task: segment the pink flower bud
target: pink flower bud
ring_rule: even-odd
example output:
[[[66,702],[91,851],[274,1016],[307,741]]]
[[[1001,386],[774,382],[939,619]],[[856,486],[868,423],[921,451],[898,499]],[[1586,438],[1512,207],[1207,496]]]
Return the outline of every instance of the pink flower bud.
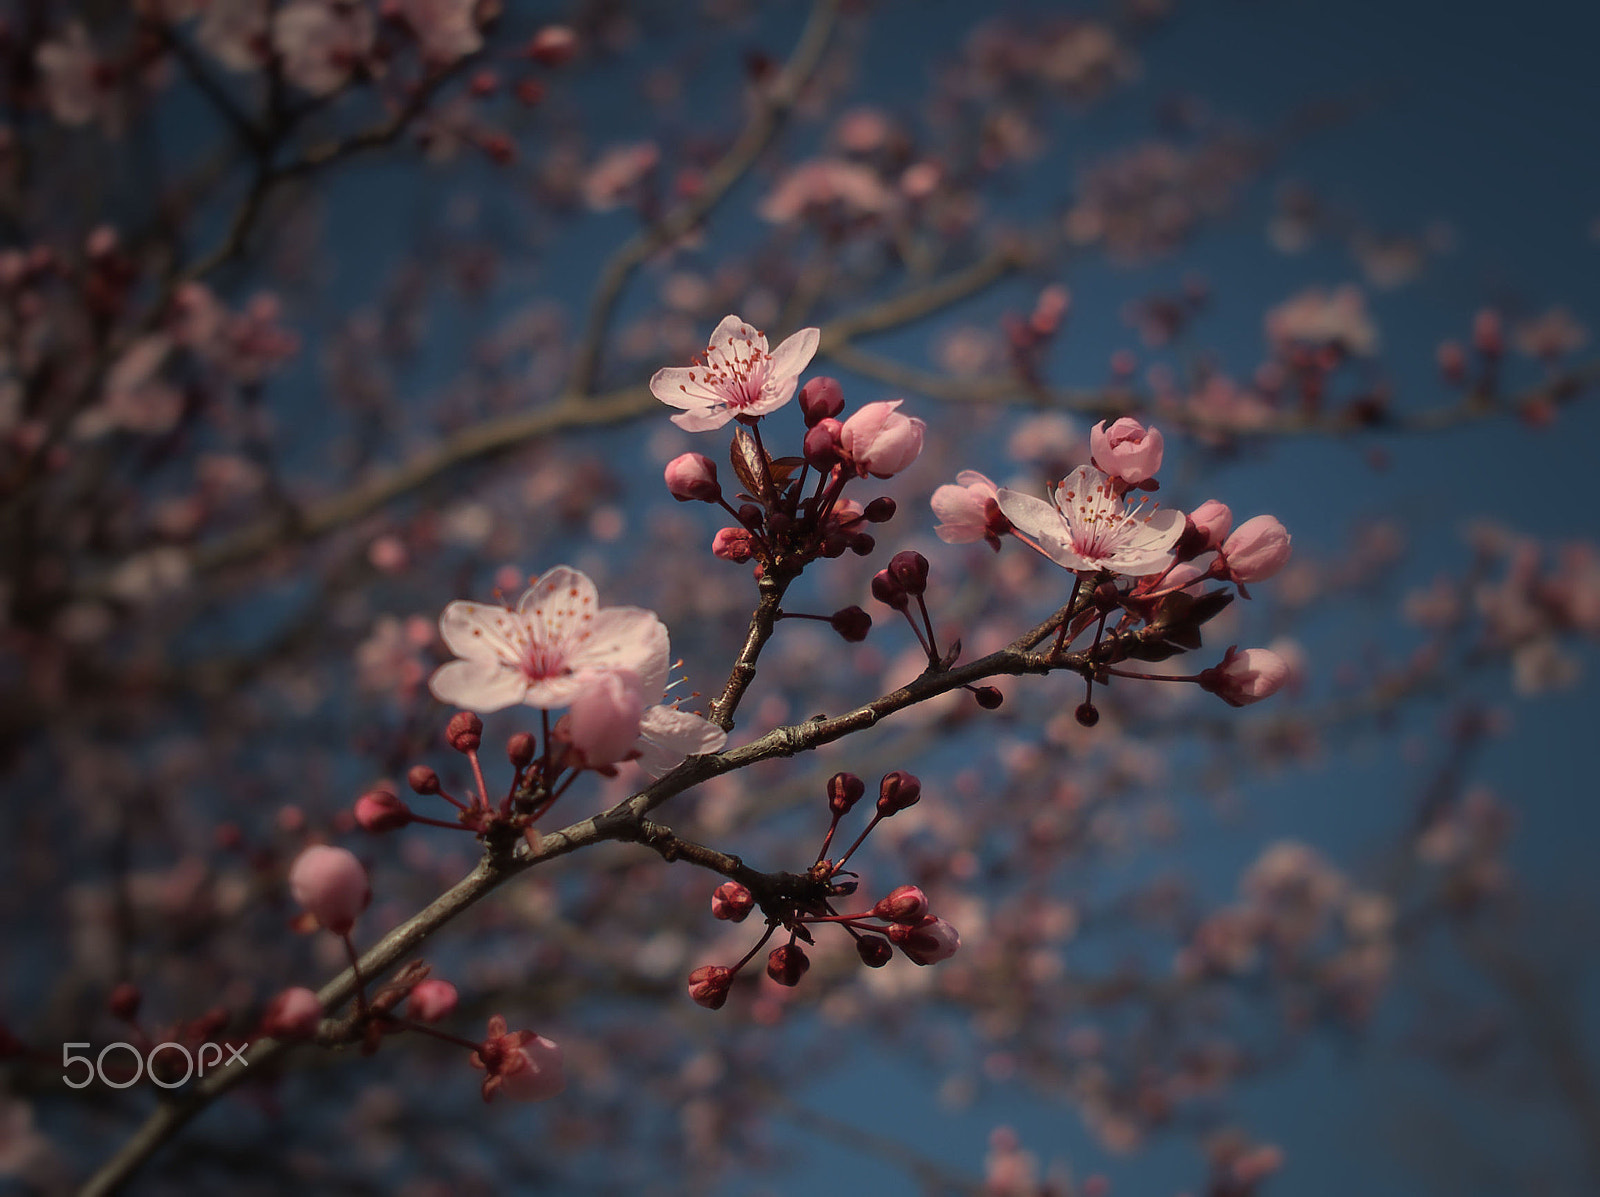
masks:
[[[366,831],[377,834],[395,830],[408,824],[412,818],[412,813],[391,790],[375,789],[364,794],[356,801],[354,812],[356,821]]]
[[[689,452],[674,458],[665,468],[665,481],[670,494],[679,502],[690,501],[716,502],[721,496],[715,463],[703,454]]]
[[[1189,514],[1189,520],[1203,538],[1201,551],[1215,551],[1221,547],[1232,528],[1233,518],[1231,510],[1228,506],[1216,500],[1207,500]]]
[[[768,957],[767,972],[770,978],[778,984],[788,987],[797,986],[810,965],[809,959],[798,944],[786,944],[772,950]]]
[[[1288,680],[1290,671],[1286,662],[1277,654],[1267,649],[1251,648],[1239,653],[1235,646],[1228,649],[1224,659],[1219,665],[1203,671],[1199,676],[1201,687],[1236,707],[1248,705],[1266,698],[1278,691]]]
[[[844,408],[844,398],[840,383],[835,379],[824,375],[810,380],[800,389],[799,402],[807,428],[815,426],[822,420],[836,418]]]
[[[921,791],[920,782],[914,775],[902,770],[897,770],[883,776],[880,785],[880,796],[877,803],[877,812],[884,817],[888,817],[917,803],[920,799]]]
[[[1264,580],[1279,572],[1291,557],[1291,539],[1281,522],[1271,515],[1259,515],[1247,521],[1228,536],[1220,550],[1226,561],[1229,577],[1236,582],[1249,583]]]
[[[480,717],[470,711],[462,711],[453,716],[447,725],[446,734],[446,741],[452,749],[464,753],[476,751],[480,744],[483,725]]]
[[[1090,434],[1091,453],[1094,464],[1105,473],[1119,477],[1129,483],[1138,483],[1153,478],[1162,464],[1164,441],[1161,433],[1155,428],[1146,429],[1139,421],[1130,417],[1121,417],[1107,429],[1103,420],[1095,425]]]
[[[913,550],[907,550],[896,554],[891,560],[888,568],[907,595],[916,596],[925,593],[930,564],[924,556]]]
[[[458,993],[455,986],[446,981],[438,979],[427,979],[415,986],[409,995],[407,1011],[410,1017],[420,1022],[429,1023],[437,1022],[454,1012],[458,1003]]]
[[[865,793],[865,783],[856,775],[846,772],[839,772],[832,776],[827,784],[830,811],[836,816],[841,817],[848,813]]]
[[[693,970],[688,979],[690,997],[698,1004],[709,1009],[719,1009],[726,1003],[733,978],[733,972],[725,966],[707,965]]]
[[[745,528],[726,527],[718,530],[713,541],[712,551],[714,556],[720,559],[736,562],[742,562],[750,559],[753,554],[754,542],[752,534]]]
[[[930,916],[917,924],[895,923],[888,928],[888,936],[914,963],[924,966],[952,957],[960,946],[959,934],[951,924],[940,918]]]
[[[871,616],[858,606],[851,606],[835,612],[830,618],[830,625],[846,642],[855,643],[863,641],[870,631],[872,624]]]
[[[811,466],[825,473],[839,461],[841,453],[840,438],[844,426],[836,419],[829,417],[820,420],[805,433],[802,452],[805,459]]]
[[[263,1015],[261,1029],[263,1034],[279,1040],[298,1040],[308,1038],[315,1034],[324,1012],[315,993],[308,988],[294,987],[279,993],[268,1005]]]
[[[932,510],[941,523],[933,530],[945,543],[966,543],[985,540],[998,550],[1000,536],[1010,532],[1012,525],[998,507],[998,487],[983,474],[969,470],[958,473],[956,484],[941,486],[935,490],[931,500]]]
[[[839,433],[839,442],[843,455],[859,476],[892,477],[907,467],[920,455],[926,427],[924,421],[900,415],[897,410],[905,401],[893,400],[867,404],[845,421]]]
[[[886,965],[893,956],[893,948],[887,940],[875,935],[863,935],[855,940],[855,946],[862,963],[871,968],[880,968]]]
[[[629,757],[640,735],[640,723],[645,706],[638,676],[630,671],[618,670],[594,675],[574,700],[564,721],[568,740],[581,756],[586,767],[603,768]]]
[[[418,764],[409,770],[407,778],[408,784],[415,793],[423,795],[429,795],[438,794],[441,789],[440,781],[435,770],[428,766]]]
[[[919,887],[902,884],[874,906],[872,913],[874,917],[895,923],[919,924],[927,915],[929,906],[928,898]]]
[[[536,741],[532,733],[520,732],[512,735],[507,742],[507,754],[509,763],[515,768],[525,768],[531,763],[536,751]]]
[[[716,919],[734,922],[741,922],[749,915],[755,904],[753,894],[742,884],[732,880],[719,885],[713,893],[711,903],[712,914]]]
[[[365,869],[353,854],[346,849],[325,845],[315,845],[303,851],[290,868],[288,880],[294,900],[323,926],[336,934],[348,934],[355,919],[369,904],[371,893]]]
[[[548,67],[558,67],[565,64],[576,54],[578,46],[577,34],[570,27],[562,25],[550,25],[542,28],[533,36],[527,47],[527,53],[530,58]]]

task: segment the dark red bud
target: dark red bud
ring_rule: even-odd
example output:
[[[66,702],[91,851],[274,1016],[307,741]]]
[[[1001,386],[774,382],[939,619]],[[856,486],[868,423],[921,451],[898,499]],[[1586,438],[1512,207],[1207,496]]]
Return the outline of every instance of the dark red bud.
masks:
[[[834,815],[842,817],[865,795],[865,784],[859,776],[846,772],[839,772],[832,776],[827,783],[827,788],[830,810]]]
[[[512,766],[517,769],[524,769],[531,763],[536,751],[535,737],[526,731],[511,735],[507,743],[507,757]]]
[[[473,712],[463,711],[453,716],[447,725],[446,740],[450,747],[459,752],[465,753],[476,751],[480,744],[483,725],[482,720]]]
[[[828,418],[820,421],[806,433],[803,446],[804,459],[814,468],[826,473],[840,460],[841,453],[839,435],[843,425],[835,419]]]
[[[362,795],[355,804],[354,815],[356,822],[366,831],[379,834],[398,829],[411,821],[412,813],[393,792],[385,789],[375,789]]]
[[[865,508],[863,512],[863,517],[867,522],[876,524],[888,522],[895,515],[897,508],[894,500],[886,496],[882,496],[871,501]]]
[[[870,631],[872,624],[871,616],[858,606],[851,606],[835,612],[830,619],[830,626],[848,642],[855,643],[863,641]]]
[[[921,792],[920,781],[913,775],[903,770],[896,770],[885,775],[880,782],[880,796],[877,803],[877,812],[885,818],[918,803]]]
[[[896,610],[905,610],[909,604],[909,597],[898,579],[886,568],[874,575],[871,585],[871,593],[875,599]]]
[[[924,556],[912,549],[897,554],[892,558],[888,568],[904,590],[911,596],[921,595],[925,591],[929,570],[929,563]]]
[[[824,419],[837,417],[844,408],[844,399],[840,383],[834,378],[824,376],[811,379],[800,390],[799,403],[807,428],[813,427]]]
[[[796,944],[787,944],[774,949],[768,956],[767,973],[776,982],[787,987],[797,986],[810,965],[809,959],[801,948]]]
[[[979,706],[986,710],[996,710],[1003,704],[1004,696],[998,688],[990,686],[975,687],[973,693]]]
[[[1084,702],[1075,709],[1075,718],[1081,725],[1087,728],[1095,726],[1099,720],[1099,713],[1096,707],[1090,702]]]
[[[889,941],[879,936],[871,935],[863,935],[855,940],[856,949],[863,964],[872,968],[880,968],[886,965],[893,956],[893,948]]]
[[[418,794],[427,795],[439,794],[441,787],[440,781],[436,772],[431,767],[418,764],[409,770],[407,780],[411,789]]]

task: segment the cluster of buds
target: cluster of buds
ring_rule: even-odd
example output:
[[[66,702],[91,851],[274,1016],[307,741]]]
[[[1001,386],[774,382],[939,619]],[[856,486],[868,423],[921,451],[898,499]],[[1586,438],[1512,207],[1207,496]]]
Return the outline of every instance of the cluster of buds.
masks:
[[[801,373],[817,349],[819,330],[803,329],[769,352],[766,336],[732,315],[721,322],[693,366],[662,369],[650,382],[653,394],[680,412],[672,420],[689,431],[711,431],[737,420],[729,461],[740,488],[730,501],[719,482],[716,464],[702,453],[684,453],[667,464],[664,482],[675,499],[718,505],[735,521],[714,534],[712,554],[734,562],[754,561],[756,575],[795,576],[814,559],[871,554],[876,542],[868,527],[887,522],[896,513],[893,499],[879,496],[863,505],[844,497],[845,486],[854,479],[890,478],[910,465],[921,453],[925,424],[898,411],[904,400],[870,402],[845,418],[845,397],[837,379],[814,377],[798,390],[805,431],[799,454],[774,457],[762,441],[760,421],[794,398]]]
[[[708,965],[695,969],[688,978],[689,995],[698,1004],[714,1010],[724,1006],[736,976],[780,932],[787,932],[788,940],[767,952],[766,973],[776,984],[796,987],[811,965],[802,944],[814,945],[813,925],[838,924],[852,937],[859,959],[870,968],[884,967],[897,949],[918,965],[928,965],[951,957],[961,944],[955,927],[930,912],[928,899],[917,886],[901,885],[868,909],[844,914],[834,908],[833,900],[855,894],[856,878],[843,867],[879,822],[917,803],[921,795],[921,783],[911,774],[897,769],[881,778],[875,813],[852,845],[836,860],[826,856],[841,821],[865,795],[866,785],[858,776],[843,772],[833,775],[827,786],[831,820],[815,862],[805,874],[750,877],[762,892],[759,904],[767,919],[766,931],[745,956],[733,966]],[[719,884],[710,901],[713,918],[740,923],[759,905],[755,892],[741,880]]]

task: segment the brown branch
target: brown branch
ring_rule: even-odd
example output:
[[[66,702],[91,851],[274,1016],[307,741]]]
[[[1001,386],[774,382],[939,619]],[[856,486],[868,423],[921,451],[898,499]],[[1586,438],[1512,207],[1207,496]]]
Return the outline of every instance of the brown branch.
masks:
[[[410,956],[434,933],[514,875],[587,846],[610,841],[668,844],[671,832],[647,821],[646,814],[671,798],[712,777],[778,757],[790,757],[871,727],[895,712],[987,677],[1091,668],[1085,653],[1055,657],[1030,651],[1071,613],[1065,608],[1003,649],[950,671],[927,671],[909,684],[844,714],[778,728],[750,743],[724,753],[695,757],[638,793],[599,814],[537,838],[537,845],[520,844],[514,856],[487,854],[466,877],[363,954],[358,965],[363,976],[374,980]],[[216,1099],[282,1055],[290,1044],[261,1038],[248,1051],[245,1064],[229,1064],[184,1093],[163,1102],[84,1186],[79,1197],[106,1197],[131,1178],[148,1158]],[[355,970],[347,969],[317,993],[325,1012],[338,1008],[356,993]],[[694,851],[672,837],[680,850]]]
[[[591,300],[583,334],[577,347],[569,390],[582,396],[591,392],[598,381],[602,353],[611,319],[625,286],[640,266],[654,254],[684,237],[700,224],[754,164],[774,138],[821,59],[837,16],[839,0],[817,0],[788,63],[773,81],[760,87],[753,113],[732,147],[706,174],[698,193],[656,223],[636,234],[615,251],[602,270]]]

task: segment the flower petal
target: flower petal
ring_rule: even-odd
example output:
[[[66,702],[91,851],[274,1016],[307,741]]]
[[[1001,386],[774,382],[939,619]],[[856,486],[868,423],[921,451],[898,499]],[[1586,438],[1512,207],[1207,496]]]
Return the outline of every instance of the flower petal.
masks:
[[[522,702],[528,691],[527,683],[518,670],[503,665],[476,660],[455,660],[441,666],[430,680],[429,687],[435,698],[444,703],[483,714],[494,712]]]
[[[641,735],[636,747],[640,754],[639,764],[649,777],[657,778],[671,771],[688,756],[720,751],[725,746],[727,735],[720,728],[701,717],[666,705],[658,705],[645,710],[641,719]]]
[[[784,340],[772,353],[768,369],[770,378],[796,378],[810,363],[816,352],[820,342],[820,329],[813,327],[799,330]]]
[[[448,604],[440,618],[440,634],[447,648],[459,658],[491,664],[518,662],[526,636],[524,625],[518,616],[501,606],[457,600]]]

